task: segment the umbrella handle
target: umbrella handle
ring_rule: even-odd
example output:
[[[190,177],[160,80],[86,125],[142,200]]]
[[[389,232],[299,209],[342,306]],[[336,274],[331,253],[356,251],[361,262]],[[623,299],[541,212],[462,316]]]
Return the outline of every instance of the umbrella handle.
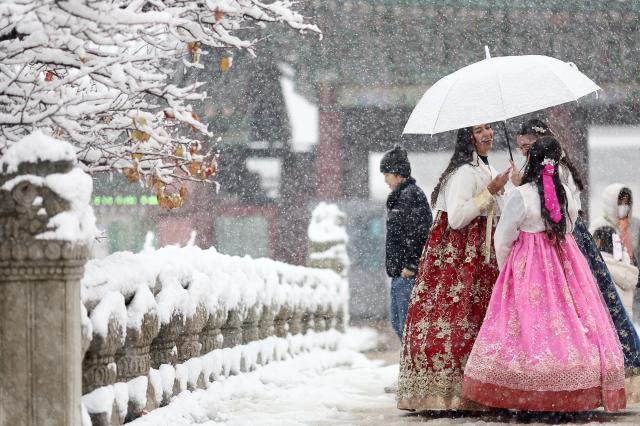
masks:
[[[507,120],[503,121],[503,127],[509,153],[509,154],[511,161],[514,161],[512,151],[510,144],[510,140],[508,134],[506,125],[506,121]]]

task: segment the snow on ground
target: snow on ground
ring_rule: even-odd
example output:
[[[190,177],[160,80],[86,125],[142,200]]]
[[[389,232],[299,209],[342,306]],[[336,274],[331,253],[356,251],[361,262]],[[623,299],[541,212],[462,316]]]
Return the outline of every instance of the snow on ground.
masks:
[[[350,328],[337,351],[314,350],[284,362],[275,362],[251,372],[220,379],[207,389],[180,393],[168,406],[155,410],[130,424],[136,426],[173,426],[212,425],[241,426],[333,426],[338,425],[379,426],[397,426],[427,423],[431,425],[477,425],[530,424],[605,424],[609,425],[640,424],[640,407],[636,404],[620,414],[609,414],[601,411],[573,414],[541,413],[517,413],[501,410],[489,413],[441,412],[412,413],[395,409],[395,395],[384,393],[383,388],[397,379],[398,369],[395,352],[387,357],[392,363],[369,359],[359,351],[369,351],[379,344],[381,335],[369,328]]]
[[[378,334],[371,329],[356,329],[350,328],[337,351],[315,350],[284,362],[275,362],[252,372],[220,379],[212,384],[209,389],[181,393],[168,406],[155,410],[132,423],[137,426],[155,425],[182,426],[199,424],[208,425],[260,425],[287,426],[317,424],[349,424],[363,413],[373,412],[373,423],[378,417],[376,407],[393,405],[393,395],[385,394],[381,389],[397,377],[397,365],[383,366],[383,361],[372,361],[357,350],[371,350],[377,343]]]

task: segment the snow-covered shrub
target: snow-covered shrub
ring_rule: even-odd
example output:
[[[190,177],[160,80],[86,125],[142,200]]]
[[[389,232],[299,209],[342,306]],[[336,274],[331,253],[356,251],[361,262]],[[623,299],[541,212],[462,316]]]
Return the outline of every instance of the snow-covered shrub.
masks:
[[[349,240],[346,228],[346,215],[335,204],[320,202],[313,211],[310,223],[308,228],[309,248],[309,266],[321,268],[330,268],[346,276],[350,263],[346,247]]]

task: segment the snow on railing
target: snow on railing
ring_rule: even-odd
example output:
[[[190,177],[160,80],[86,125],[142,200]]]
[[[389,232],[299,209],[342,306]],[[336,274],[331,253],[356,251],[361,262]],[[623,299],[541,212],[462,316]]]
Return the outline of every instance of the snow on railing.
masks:
[[[169,246],[152,252],[136,253],[120,252],[105,258],[88,262],[81,288],[83,308],[83,413],[86,424],[113,425],[134,419],[145,412],[166,404],[181,391],[205,388],[220,376],[240,373],[275,360],[283,360],[313,347],[334,348],[346,321],[348,297],[348,285],[344,277],[333,271],[289,265],[268,259],[226,256],[211,249],[203,250],[194,246],[181,248]]]

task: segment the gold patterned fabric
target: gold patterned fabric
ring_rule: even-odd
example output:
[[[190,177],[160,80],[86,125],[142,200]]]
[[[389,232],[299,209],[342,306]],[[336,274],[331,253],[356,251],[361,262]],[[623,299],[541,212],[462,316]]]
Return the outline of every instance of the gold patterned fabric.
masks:
[[[495,281],[498,275],[495,253],[492,248],[488,264],[482,255],[483,246],[485,242],[487,218],[479,216],[467,226],[458,230],[451,229],[447,223],[447,213],[439,212],[420,262],[416,283],[413,290],[407,317],[401,354],[397,399],[399,408],[417,410],[460,409],[480,409],[479,405],[461,398],[461,390],[464,366],[484,317]]]
[[[626,400],[623,354],[615,329],[586,260],[571,235],[567,234],[564,241],[550,240],[545,231],[532,233],[521,231],[508,256],[497,281],[483,322],[465,366],[462,395],[481,404],[498,408],[537,411],[588,411],[602,406],[607,411],[614,412],[625,408]]]

